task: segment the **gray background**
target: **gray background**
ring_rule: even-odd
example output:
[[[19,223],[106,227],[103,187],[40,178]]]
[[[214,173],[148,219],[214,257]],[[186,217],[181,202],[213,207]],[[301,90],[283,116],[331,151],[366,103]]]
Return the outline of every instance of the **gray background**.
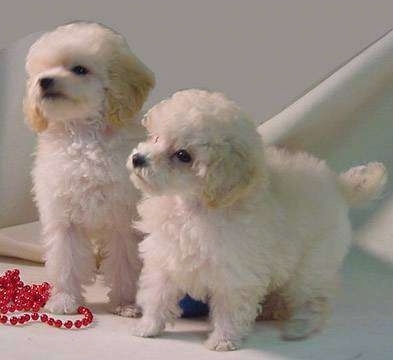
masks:
[[[65,1],[47,1],[37,0],[30,2],[17,0],[13,1],[1,1],[0,22],[0,49],[33,32],[44,31],[59,24],[77,19],[84,19],[101,22],[114,28],[126,36],[134,50],[157,74],[158,84],[155,94],[162,96],[179,88],[200,86],[223,90],[236,99],[254,116],[262,120],[272,116],[358,52],[393,27],[393,1],[389,0],[312,0],[258,0],[206,0],[190,1],[186,0],[100,1],[69,0]]]
[[[12,225],[34,220],[36,216],[29,192],[29,174],[34,138],[24,125],[20,107],[24,80],[23,59],[28,48],[37,36],[28,34],[47,30],[61,23],[79,19],[97,21],[112,27],[125,35],[136,54],[156,73],[157,86],[149,100],[148,106],[179,88],[198,87],[222,90],[236,100],[259,122],[266,120],[284,108],[390,29],[393,25],[393,1],[346,1],[304,1],[249,1],[212,0],[186,1],[112,1],[105,3],[97,1],[36,1],[28,3],[23,1],[2,1],[0,16],[0,46],[8,49],[0,53],[0,227]]]

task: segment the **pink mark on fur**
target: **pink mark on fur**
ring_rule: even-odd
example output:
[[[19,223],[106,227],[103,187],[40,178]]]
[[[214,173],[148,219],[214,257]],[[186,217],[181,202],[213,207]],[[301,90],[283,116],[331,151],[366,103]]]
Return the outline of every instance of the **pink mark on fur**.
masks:
[[[105,137],[109,138],[110,137],[112,136],[114,132],[113,128],[109,125],[106,125],[105,130],[104,128],[104,133]]]

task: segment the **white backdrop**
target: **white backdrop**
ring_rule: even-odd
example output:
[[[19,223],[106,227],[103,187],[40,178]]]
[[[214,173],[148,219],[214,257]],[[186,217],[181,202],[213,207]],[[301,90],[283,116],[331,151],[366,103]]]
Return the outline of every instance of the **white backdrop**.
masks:
[[[282,145],[295,150],[306,150],[325,159],[336,171],[341,171],[357,164],[372,161],[382,161],[388,169],[389,181],[383,198],[366,209],[351,212],[352,222],[356,232],[355,241],[382,259],[393,264],[393,178],[393,31],[385,36],[360,54],[296,102],[258,128],[268,144]]]
[[[34,136],[29,130],[24,122],[22,111],[22,101],[24,90],[25,75],[23,70],[26,52],[32,41],[37,37],[33,35],[17,42],[6,50],[0,52],[0,158],[0,227],[32,221],[37,217],[35,207],[32,201],[30,173],[35,140]]]

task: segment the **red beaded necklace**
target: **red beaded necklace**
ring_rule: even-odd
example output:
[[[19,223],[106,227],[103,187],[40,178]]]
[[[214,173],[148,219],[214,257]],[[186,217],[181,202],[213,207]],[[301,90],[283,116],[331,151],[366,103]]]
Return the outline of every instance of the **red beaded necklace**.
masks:
[[[35,321],[40,320],[42,323],[59,328],[63,327],[70,330],[73,327],[78,328],[91,324],[93,320],[93,316],[91,312],[88,308],[81,306],[78,309],[78,314],[84,315],[83,319],[74,321],[70,320],[63,321],[59,319],[55,319],[44,313],[38,314],[40,308],[44,307],[50,296],[50,285],[46,282],[39,285],[35,284],[31,285],[26,285],[20,280],[19,269],[7,270],[4,275],[0,277],[0,323],[4,325],[8,323],[12,325],[23,324],[31,320]],[[16,316],[9,317],[4,314],[11,313],[16,312],[31,312]]]

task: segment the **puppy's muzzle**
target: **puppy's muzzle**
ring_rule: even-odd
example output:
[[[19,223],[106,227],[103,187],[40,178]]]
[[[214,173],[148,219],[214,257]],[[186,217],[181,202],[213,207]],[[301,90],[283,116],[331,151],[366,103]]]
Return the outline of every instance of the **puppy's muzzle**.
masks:
[[[52,78],[48,77],[44,77],[39,80],[39,85],[41,89],[41,90],[46,91],[52,88],[55,82],[56,81]]]
[[[139,168],[147,166],[147,161],[146,156],[143,155],[139,153],[137,153],[132,156],[132,164],[134,168]]]
[[[51,77],[43,77],[38,80],[38,84],[41,90],[41,94],[42,98],[47,99],[52,99],[65,98],[65,95],[59,91],[58,90],[56,85],[57,85],[55,78]]]

